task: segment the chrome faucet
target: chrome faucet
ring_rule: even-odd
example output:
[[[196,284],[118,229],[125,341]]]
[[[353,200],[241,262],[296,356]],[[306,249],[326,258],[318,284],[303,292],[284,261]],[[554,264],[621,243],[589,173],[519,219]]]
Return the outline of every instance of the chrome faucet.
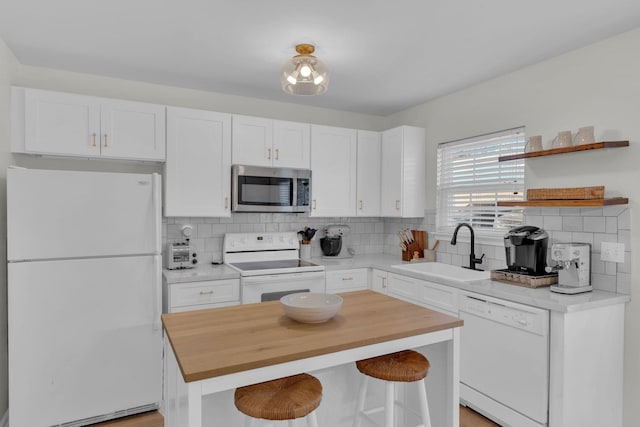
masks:
[[[463,268],[468,268],[472,270],[480,270],[475,267],[476,264],[481,264],[485,255],[484,253],[479,259],[475,257],[474,249],[475,241],[473,228],[467,223],[461,223],[457,225],[454,231],[453,236],[451,240],[451,245],[456,245],[457,237],[458,232],[461,227],[467,227],[470,231],[470,245],[469,266]]]

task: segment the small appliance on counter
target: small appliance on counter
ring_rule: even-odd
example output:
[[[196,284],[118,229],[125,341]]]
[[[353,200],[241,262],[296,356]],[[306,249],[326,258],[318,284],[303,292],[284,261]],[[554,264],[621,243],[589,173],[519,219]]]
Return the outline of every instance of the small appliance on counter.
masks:
[[[556,264],[551,270],[558,270],[558,284],[550,286],[550,290],[554,292],[568,294],[574,294],[593,291],[590,281],[591,247],[590,243],[558,243],[552,245],[551,252],[551,258]]]
[[[198,263],[197,254],[187,240],[181,242],[169,243],[167,244],[166,257],[167,263],[166,268],[170,270],[179,269],[186,269],[195,267]]]
[[[546,268],[546,261],[548,242],[548,235],[545,230],[534,226],[525,225],[510,229],[504,236],[504,241],[506,256],[507,269],[491,271],[491,279],[505,283],[532,288],[544,287],[557,283],[558,277],[556,272]]]
[[[545,271],[548,240],[548,235],[546,231],[540,228],[533,226],[524,225],[510,229],[504,237],[504,242],[506,254],[506,259],[508,270],[515,272],[533,275],[543,275],[548,273]]]
[[[336,224],[332,225],[327,225],[324,229],[324,237],[320,239],[321,248],[324,256],[324,258],[338,259],[351,258],[353,254],[353,249],[349,248],[343,251],[343,248],[347,246],[348,235],[350,232],[349,226],[342,224]]]

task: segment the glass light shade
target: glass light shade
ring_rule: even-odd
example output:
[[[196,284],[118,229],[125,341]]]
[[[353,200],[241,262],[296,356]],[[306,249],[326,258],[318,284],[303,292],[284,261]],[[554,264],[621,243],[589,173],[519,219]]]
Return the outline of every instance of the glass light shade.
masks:
[[[283,90],[287,93],[294,95],[319,95],[327,92],[329,81],[329,70],[325,63],[312,55],[307,54],[305,55],[297,55],[284,63],[281,70],[281,81]]]

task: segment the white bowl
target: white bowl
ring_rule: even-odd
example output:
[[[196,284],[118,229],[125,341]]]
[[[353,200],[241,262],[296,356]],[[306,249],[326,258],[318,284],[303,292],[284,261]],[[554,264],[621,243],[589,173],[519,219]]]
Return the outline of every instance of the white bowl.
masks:
[[[340,296],[333,294],[304,292],[285,295],[280,300],[282,306],[287,316],[299,322],[306,323],[318,323],[325,322],[335,316],[342,306],[343,300]]]

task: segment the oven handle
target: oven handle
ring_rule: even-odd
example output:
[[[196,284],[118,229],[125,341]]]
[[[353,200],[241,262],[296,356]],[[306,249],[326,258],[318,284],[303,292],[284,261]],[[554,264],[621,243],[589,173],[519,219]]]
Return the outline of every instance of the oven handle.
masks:
[[[271,275],[249,276],[242,277],[242,281],[243,285],[248,285],[264,283],[279,282],[300,282],[320,279],[324,280],[325,276],[325,271],[319,271],[317,272],[302,272],[298,273],[276,274]]]

